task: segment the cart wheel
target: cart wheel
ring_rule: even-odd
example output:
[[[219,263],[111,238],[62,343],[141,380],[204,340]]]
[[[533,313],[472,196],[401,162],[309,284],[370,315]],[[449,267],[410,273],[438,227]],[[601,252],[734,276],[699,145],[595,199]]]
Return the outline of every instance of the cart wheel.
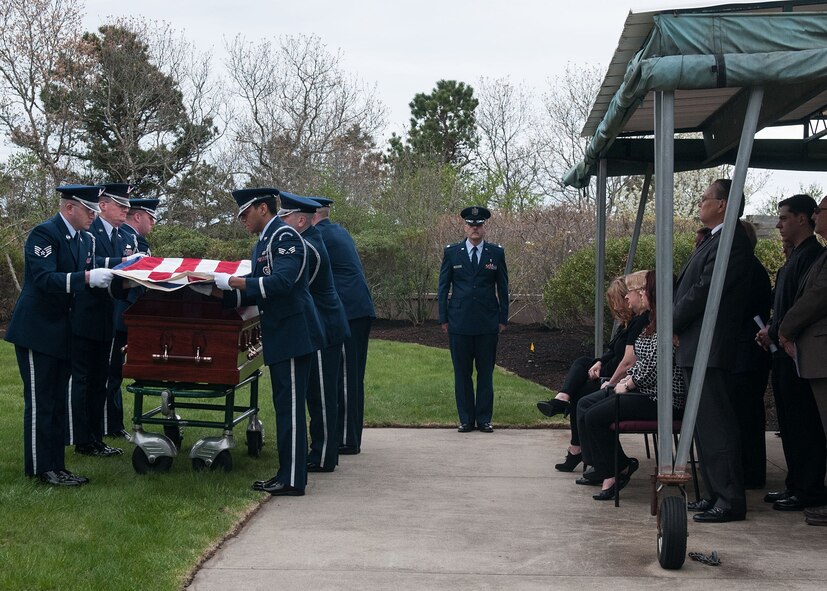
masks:
[[[263,436],[261,431],[246,431],[246,438],[248,455],[252,457],[259,457],[263,448]]]
[[[210,467],[210,471],[218,471],[231,472],[233,467],[232,456],[228,450],[223,450],[215,457]]]
[[[204,460],[200,458],[192,458],[192,467],[193,471],[200,472],[206,470],[206,464]]]
[[[163,428],[165,436],[169,438],[173,443],[180,452],[183,439],[182,430],[178,425],[165,425]]]
[[[687,512],[683,498],[676,496],[666,496],[661,503],[657,521],[658,529],[658,560],[663,569],[678,569],[682,567],[686,556],[687,532]]]
[[[169,471],[172,465],[173,458],[168,456],[160,456],[156,458],[154,462],[150,461],[143,449],[136,447],[133,452],[132,457],[132,464],[136,473],[140,474],[144,474],[152,472],[164,473]]]

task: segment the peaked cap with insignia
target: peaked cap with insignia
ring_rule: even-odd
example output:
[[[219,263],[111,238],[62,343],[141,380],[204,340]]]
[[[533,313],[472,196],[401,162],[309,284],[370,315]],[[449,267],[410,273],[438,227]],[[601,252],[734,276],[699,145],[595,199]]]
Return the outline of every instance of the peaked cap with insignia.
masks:
[[[92,211],[100,213],[99,198],[103,193],[104,187],[96,185],[88,185],[70,184],[56,187],[56,190],[61,194],[61,198],[66,199],[74,200],[80,203]]]

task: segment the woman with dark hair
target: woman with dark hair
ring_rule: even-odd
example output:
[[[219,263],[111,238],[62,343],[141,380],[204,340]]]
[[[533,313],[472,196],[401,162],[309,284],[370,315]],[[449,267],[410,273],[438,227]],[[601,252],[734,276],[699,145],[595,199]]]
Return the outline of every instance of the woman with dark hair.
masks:
[[[634,281],[626,280],[630,295],[634,292],[641,300],[642,307],[649,310],[650,321],[635,342],[634,347],[637,360],[627,373],[626,377],[619,381],[613,389],[601,391],[582,398],[578,405],[580,436],[585,461],[596,469],[593,478],[603,478],[602,490],[592,497],[596,500],[613,500],[617,491],[624,487],[638,466],[638,461],[625,455],[621,447],[618,451],[621,475],[617,483],[614,478],[614,456],[615,434],[609,427],[617,420],[615,396],[620,396],[619,420],[657,420],[657,344],[655,271],[638,272]],[[680,368],[674,362],[675,346],[672,347],[673,363],[672,381],[674,416],[680,419],[685,404],[686,392]]]
[[[618,327],[611,341],[607,344],[605,353],[601,358],[583,357],[576,359],[570,368],[559,391],[553,399],[536,403],[540,412],[549,417],[562,413],[570,418],[571,434],[570,444],[564,462],[554,465],[557,471],[572,472],[582,460],[577,421],[577,403],[580,398],[601,388],[601,378],[608,384],[616,383],[634,363],[633,343],[648,322],[648,317],[642,317],[630,308],[626,299],[627,290],[624,276],[614,278],[607,291],[606,297],[610,310],[618,322]]]

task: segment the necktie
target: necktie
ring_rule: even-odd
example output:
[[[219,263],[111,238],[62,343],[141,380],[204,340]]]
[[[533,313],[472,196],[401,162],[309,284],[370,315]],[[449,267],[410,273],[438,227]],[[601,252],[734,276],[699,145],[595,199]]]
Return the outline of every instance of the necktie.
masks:
[[[83,244],[80,234],[80,232],[76,232],[74,239],[77,256],[78,261],[85,261],[84,254],[82,250]]]
[[[116,249],[117,229],[113,227],[110,238],[113,249]]]
[[[472,256],[471,260],[473,268],[476,270],[478,266],[479,262],[477,246],[472,247]]]

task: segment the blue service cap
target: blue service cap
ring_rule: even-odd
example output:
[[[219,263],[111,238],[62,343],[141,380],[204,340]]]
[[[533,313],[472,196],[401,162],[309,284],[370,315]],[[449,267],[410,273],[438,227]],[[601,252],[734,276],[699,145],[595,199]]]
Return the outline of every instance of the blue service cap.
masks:
[[[334,202],[334,200],[329,198],[323,197],[311,196],[310,199],[319,203],[321,207],[330,207]]]
[[[160,199],[142,198],[129,199],[129,205],[131,209],[138,209],[147,212],[154,220],[156,217],[156,210],[160,202]]]
[[[247,189],[241,189],[233,191],[232,195],[239,207],[238,215],[240,215],[255,202],[270,198],[279,197],[280,191],[275,188],[249,188]]]
[[[56,187],[56,190],[61,193],[61,198],[73,200],[77,201],[92,211],[100,213],[99,198],[104,191],[104,187],[96,185],[88,185],[70,184]]]
[[[103,195],[108,197],[118,204],[125,207],[131,207],[129,195],[133,191],[134,187],[127,183],[108,183],[102,185],[104,189]]]
[[[462,210],[460,215],[468,225],[475,226],[483,225],[484,222],[491,217],[491,213],[487,208],[480,206],[471,206]]]
[[[278,214],[282,217],[291,213],[315,213],[317,209],[322,206],[318,202],[312,199],[292,194],[282,191],[280,193],[281,209]]]

